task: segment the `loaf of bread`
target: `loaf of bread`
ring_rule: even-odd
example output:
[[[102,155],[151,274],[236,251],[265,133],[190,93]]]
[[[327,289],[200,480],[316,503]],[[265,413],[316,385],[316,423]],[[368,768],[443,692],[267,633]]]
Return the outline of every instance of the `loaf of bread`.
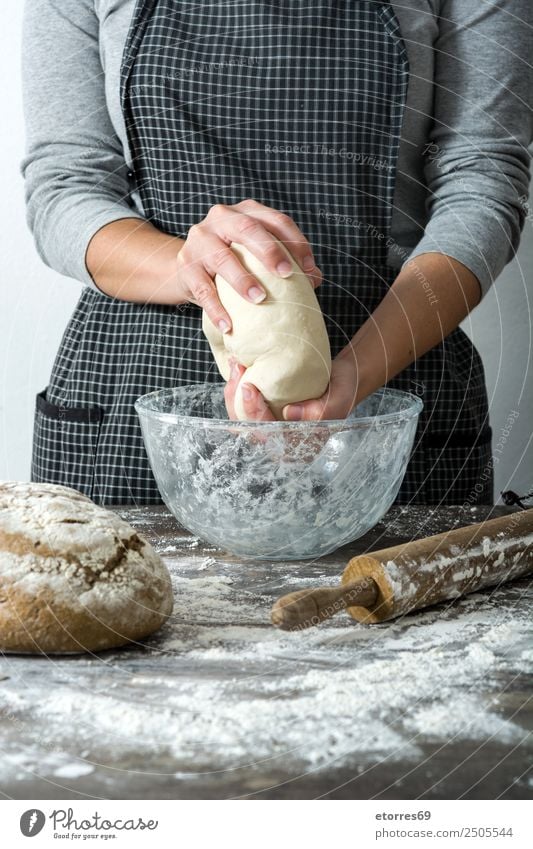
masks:
[[[96,505],[87,497],[69,488],[49,484],[0,482],[0,650],[7,652],[36,653],[75,653],[113,648],[141,639],[160,627],[172,611],[172,593],[169,573],[161,559],[148,542],[115,513]]]

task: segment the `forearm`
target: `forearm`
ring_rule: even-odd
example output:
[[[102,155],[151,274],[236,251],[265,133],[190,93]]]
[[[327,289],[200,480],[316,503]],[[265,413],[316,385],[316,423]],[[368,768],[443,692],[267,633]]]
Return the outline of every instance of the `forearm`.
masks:
[[[480,287],[476,276],[459,262],[443,254],[427,253],[418,257],[404,266],[385,297],[340,356],[354,359],[357,367],[357,401],[361,400],[391,379],[413,362],[440,342],[454,330],[480,300]]]
[[[86,265],[97,287],[107,295],[121,300],[140,303],[181,304],[185,299],[180,293],[176,278],[176,257],[185,241],[161,232],[148,222],[133,218],[124,218],[102,227],[91,239],[86,254]]]

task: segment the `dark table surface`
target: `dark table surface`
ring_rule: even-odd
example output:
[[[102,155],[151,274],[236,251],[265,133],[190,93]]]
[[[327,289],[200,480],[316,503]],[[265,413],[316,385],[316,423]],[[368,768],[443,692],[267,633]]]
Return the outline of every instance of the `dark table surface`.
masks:
[[[288,634],[273,629],[269,621],[270,606],[278,596],[300,587],[336,582],[350,556],[485,519],[490,508],[393,508],[367,536],[316,562],[247,562],[209,546],[180,529],[164,507],[124,508],[118,511],[154,544],[172,573],[176,607],[168,624],[144,643],[100,654],[57,658],[6,656],[0,660],[1,793],[10,798],[350,798],[354,799],[529,798],[533,795],[532,760],[532,582],[526,579],[380,625],[360,626],[343,613],[316,629]],[[492,515],[513,512],[498,506]]]

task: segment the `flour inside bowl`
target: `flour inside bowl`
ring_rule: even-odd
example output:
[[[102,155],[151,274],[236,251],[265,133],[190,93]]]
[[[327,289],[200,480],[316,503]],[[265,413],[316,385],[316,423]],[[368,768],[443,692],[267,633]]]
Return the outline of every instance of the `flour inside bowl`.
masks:
[[[406,469],[413,442],[421,401],[405,393],[383,388],[364,400],[346,421],[258,424],[227,421],[222,417],[223,399],[221,386],[206,383],[153,393],[139,400],[136,405],[151,465],[165,503],[184,527],[202,539],[244,557],[272,560],[289,560],[322,556],[366,533],[384,515],[396,497]]]

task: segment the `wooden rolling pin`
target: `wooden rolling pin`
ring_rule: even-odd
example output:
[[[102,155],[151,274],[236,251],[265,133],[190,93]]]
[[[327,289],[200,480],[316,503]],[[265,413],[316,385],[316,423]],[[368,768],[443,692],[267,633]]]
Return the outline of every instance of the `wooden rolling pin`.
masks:
[[[518,578],[533,572],[533,508],[352,558],[343,573],[340,586],[302,590],[283,596],[272,607],[272,624],[285,630],[297,630],[313,626],[345,609],[356,620],[366,623],[382,622],[428,606]]]

